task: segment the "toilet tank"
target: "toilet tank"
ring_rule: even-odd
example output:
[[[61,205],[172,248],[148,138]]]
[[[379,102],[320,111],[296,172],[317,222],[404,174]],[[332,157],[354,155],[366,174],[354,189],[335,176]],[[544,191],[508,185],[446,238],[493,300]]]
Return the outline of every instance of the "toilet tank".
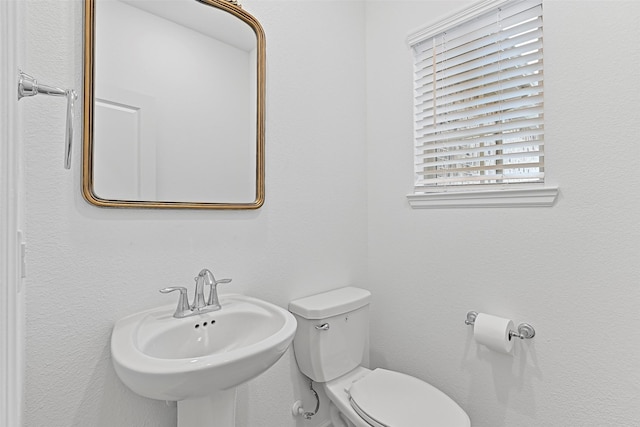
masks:
[[[353,287],[345,287],[292,301],[289,305],[289,311],[295,315],[298,324],[293,344],[296,361],[302,373],[316,382],[327,382],[347,373],[361,365],[368,352],[369,306],[371,295],[369,291]]]

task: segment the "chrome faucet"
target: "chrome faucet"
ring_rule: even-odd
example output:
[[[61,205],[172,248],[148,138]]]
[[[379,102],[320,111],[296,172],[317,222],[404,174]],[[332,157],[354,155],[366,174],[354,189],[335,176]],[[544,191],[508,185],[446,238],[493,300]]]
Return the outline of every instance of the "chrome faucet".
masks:
[[[210,285],[213,274],[207,269],[203,269],[194,279],[195,283],[196,282],[194,299],[193,303],[190,307],[192,311],[200,311],[205,308],[206,305],[204,295],[204,290],[205,280],[206,278]]]
[[[179,290],[180,294],[178,304],[173,317],[178,318],[182,318],[219,310],[221,309],[217,292],[217,285],[223,283],[229,283],[232,279],[226,279],[216,280],[211,271],[207,269],[203,269],[194,279],[196,283],[193,304],[190,305],[188,301],[187,289],[183,287],[170,287],[161,289],[160,293],[167,293]],[[204,292],[205,284],[211,287],[207,301],[205,303]]]

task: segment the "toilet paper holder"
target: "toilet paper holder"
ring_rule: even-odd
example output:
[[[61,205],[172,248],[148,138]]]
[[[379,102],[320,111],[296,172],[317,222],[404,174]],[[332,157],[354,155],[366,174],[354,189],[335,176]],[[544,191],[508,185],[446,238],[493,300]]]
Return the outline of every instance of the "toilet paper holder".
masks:
[[[517,331],[509,330],[509,339],[516,337],[522,339],[532,339],[535,335],[535,330],[532,325],[526,323],[522,323],[517,326]],[[478,312],[474,311],[469,311],[466,317],[465,324],[468,325],[473,326],[478,315]]]

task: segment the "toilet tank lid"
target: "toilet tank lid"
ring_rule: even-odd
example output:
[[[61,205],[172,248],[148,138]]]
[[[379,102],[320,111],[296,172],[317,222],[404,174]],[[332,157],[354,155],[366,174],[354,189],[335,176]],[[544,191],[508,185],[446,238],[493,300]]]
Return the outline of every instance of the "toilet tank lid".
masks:
[[[289,311],[306,319],[322,319],[349,312],[370,304],[371,293],[367,290],[354,287],[344,287],[322,293],[299,299],[290,302],[288,307]]]

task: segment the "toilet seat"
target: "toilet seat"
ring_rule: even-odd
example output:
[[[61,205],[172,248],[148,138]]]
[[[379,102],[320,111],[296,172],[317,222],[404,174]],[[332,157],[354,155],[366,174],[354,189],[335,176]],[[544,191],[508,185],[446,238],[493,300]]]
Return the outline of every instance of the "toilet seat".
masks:
[[[427,383],[409,375],[383,369],[375,369],[359,380],[354,382],[348,391],[350,403],[354,410],[366,421],[374,427],[413,427],[417,426],[428,427],[470,427],[470,421],[467,415],[454,401],[441,391]]]

